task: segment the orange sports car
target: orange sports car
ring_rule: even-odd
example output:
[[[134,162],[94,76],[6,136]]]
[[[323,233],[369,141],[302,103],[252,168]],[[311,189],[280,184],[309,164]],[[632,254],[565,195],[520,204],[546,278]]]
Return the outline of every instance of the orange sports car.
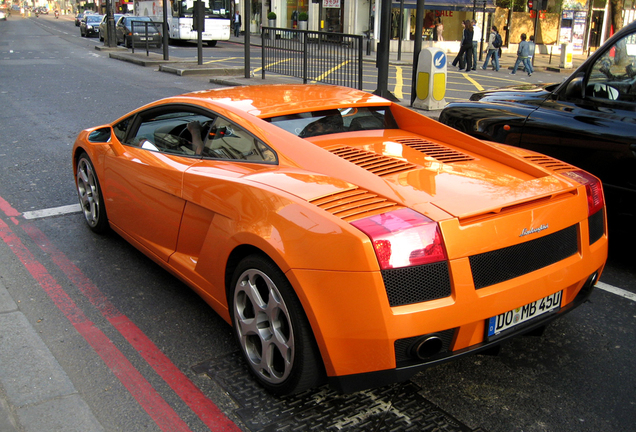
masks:
[[[495,346],[511,337],[537,329],[587,300],[605,265],[608,245],[603,191],[599,179],[575,167],[530,151],[478,140],[385,99],[354,89],[321,85],[239,87],[195,92],[152,102],[111,123],[81,131],[73,147],[73,167],[81,206],[88,226],[98,233],[110,228],[191,287],[231,325],[246,361],[257,380],[274,394],[289,394],[326,383],[345,393],[405,380],[429,366]]]

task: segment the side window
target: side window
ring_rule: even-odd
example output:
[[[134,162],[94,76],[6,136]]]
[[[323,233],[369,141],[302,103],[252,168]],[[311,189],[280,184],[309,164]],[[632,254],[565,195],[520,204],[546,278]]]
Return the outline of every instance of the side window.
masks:
[[[120,122],[120,123],[114,126],[113,130],[115,135],[119,141],[123,143],[124,141],[125,136],[132,121],[132,117],[130,117]]]
[[[130,138],[124,144],[148,150],[171,154],[187,156],[201,156],[206,132],[214,122],[214,118],[196,113],[184,111],[163,112],[155,115],[148,114],[143,116],[138,129],[134,136]]]
[[[631,34],[616,42],[613,46],[609,47],[601,57],[593,64],[586,87],[586,95],[592,97],[603,99],[631,102],[636,104],[636,34]]]
[[[277,161],[275,153],[263,143],[254,137],[245,130],[229,121],[219,117],[206,134],[203,153],[205,157],[259,162],[276,163]]]

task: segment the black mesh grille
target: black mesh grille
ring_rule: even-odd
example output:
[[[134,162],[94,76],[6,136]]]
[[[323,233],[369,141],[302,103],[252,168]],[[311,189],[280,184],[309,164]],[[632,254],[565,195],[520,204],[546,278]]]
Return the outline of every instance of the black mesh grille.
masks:
[[[442,348],[437,355],[425,360],[418,359],[411,351],[415,342],[424,336],[417,336],[403,339],[399,339],[394,342],[394,345],[397,367],[403,367],[411,364],[424,362],[430,360],[432,360],[449,352],[450,348],[456,329],[451,329],[431,334],[439,337],[443,343]]]
[[[577,232],[577,225],[573,226],[549,235],[531,241],[470,257],[470,263],[476,290],[512,279],[550,265],[573,255],[578,252]]]
[[[404,268],[383,270],[382,275],[389,300],[390,306],[396,306],[416,303],[446,297],[451,295],[451,290],[448,264],[445,260],[444,262]]]
[[[594,243],[600,239],[604,233],[604,213],[601,209],[588,218],[589,236],[589,243],[590,245]]]

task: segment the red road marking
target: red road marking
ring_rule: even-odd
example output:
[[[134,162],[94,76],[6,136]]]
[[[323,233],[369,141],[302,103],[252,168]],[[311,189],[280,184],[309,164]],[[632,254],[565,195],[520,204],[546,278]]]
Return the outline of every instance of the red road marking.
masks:
[[[102,358],[108,366],[163,431],[190,431],[188,427],[165,401],[103,333],[93,325],[46,269],[22,243],[5,222],[0,219],[0,236],[76,329]],[[208,427],[215,431],[238,431],[241,430],[175,366],[138,327],[117,309],[101,292],[63,253],[53,246],[45,235],[32,224],[27,223],[19,225],[44,252],[50,255],[54,261],[67,276],[102,314],[125,338]],[[0,197],[0,209],[18,225],[16,217],[21,214]]]
[[[88,342],[116,376],[163,431],[191,431],[188,427],[175,412],[115,346],[110,339],[89,320],[63,289],[25,246],[4,221],[0,219],[0,237],[20,260],[25,267],[78,332]]]
[[[180,371],[132,321],[118,310],[88,278],[60,251],[53,245],[40,230],[31,224],[23,224],[22,228],[44,252],[48,254],[65,274],[82,292],[89,300],[93,304],[139,353],[148,363],[211,430],[217,431],[240,431],[238,427]]]

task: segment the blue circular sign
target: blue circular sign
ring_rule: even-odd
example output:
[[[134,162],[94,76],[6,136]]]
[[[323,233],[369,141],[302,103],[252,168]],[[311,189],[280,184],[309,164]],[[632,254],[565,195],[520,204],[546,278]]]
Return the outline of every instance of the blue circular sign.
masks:
[[[434,54],[433,59],[433,64],[435,68],[439,69],[443,68],[446,64],[446,56],[444,52],[442,51],[438,51]]]

